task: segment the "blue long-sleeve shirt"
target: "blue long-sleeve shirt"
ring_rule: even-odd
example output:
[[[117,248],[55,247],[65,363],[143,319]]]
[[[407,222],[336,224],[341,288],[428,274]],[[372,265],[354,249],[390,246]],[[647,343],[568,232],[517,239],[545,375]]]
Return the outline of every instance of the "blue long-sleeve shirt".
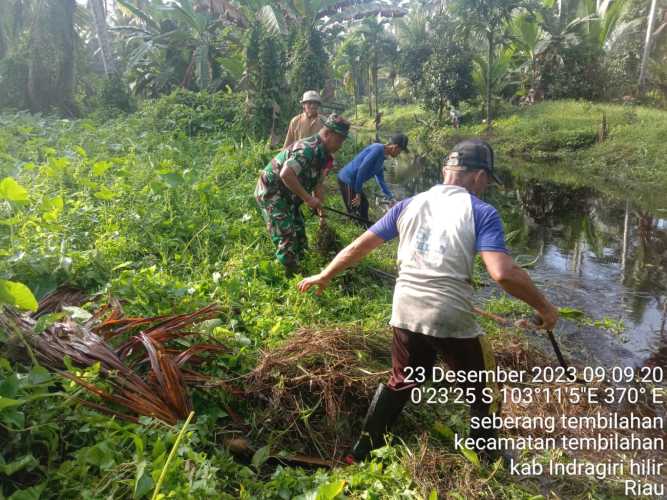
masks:
[[[393,194],[385,183],[384,176],[384,145],[379,143],[375,143],[366,147],[338,173],[337,178],[344,183],[349,185],[355,193],[361,193],[363,185],[369,179],[374,176],[384,195],[390,198],[394,198]]]

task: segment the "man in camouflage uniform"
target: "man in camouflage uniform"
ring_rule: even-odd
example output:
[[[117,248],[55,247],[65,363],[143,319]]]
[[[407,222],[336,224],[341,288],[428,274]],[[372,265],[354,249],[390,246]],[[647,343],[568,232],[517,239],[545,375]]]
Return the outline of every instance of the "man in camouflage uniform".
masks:
[[[321,215],[323,192],[324,171],[333,161],[332,155],[341,147],[349,131],[350,123],[342,117],[332,114],[325,122],[318,134],[298,141],[280,152],[263,170],[258,180],[255,192],[255,197],[265,219],[270,236],[277,248],[276,257],[290,273],[298,271],[299,260],[303,257],[307,244],[304,220],[299,208],[303,202]]]

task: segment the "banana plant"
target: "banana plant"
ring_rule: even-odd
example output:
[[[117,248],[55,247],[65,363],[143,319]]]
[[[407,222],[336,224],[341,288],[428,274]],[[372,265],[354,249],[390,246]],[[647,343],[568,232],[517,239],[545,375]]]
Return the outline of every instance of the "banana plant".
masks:
[[[137,71],[141,78],[139,89],[153,87],[153,93],[160,93],[170,86],[178,85],[188,88],[194,86],[201,90],[212,90],[220,86],[220,79],[215,78],[219,68],[216,58],[222,55],[223,44],[220,38],[221,19],[211,16],[209,12],[196,11],[191,0],[177,0],[168,5],[157,3],[148,4],[143,8],[137,7],[127,0],[118,0],[119,4],[135,18],[135,23],[112,28],[124,35],[127,43],[133,47],[128,63],[128,67]]]

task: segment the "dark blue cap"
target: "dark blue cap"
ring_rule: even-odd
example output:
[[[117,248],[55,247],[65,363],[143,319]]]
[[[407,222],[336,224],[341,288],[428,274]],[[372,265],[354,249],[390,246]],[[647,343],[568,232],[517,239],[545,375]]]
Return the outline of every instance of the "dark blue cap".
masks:
[[[457,144],[447,158],[445,165],[447,167],[457,167],[462,170],[485,170],[495,182],[502,184],[502,182],[495,172],[494,167],[494,153],[492,147],[484,141],[477,139],[469,139],[461,142]]]

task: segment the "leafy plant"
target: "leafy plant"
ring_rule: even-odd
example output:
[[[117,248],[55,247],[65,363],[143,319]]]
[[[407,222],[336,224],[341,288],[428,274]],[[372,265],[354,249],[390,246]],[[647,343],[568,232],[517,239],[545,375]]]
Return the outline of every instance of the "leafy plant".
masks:
[[[179,0],[166,6],[148,4],[142,9],[125,0],[119,0],[120,4],[133,15],[135,23],[113,28],[122,34],[132,49],[128,62],[128,67],[135,72],[133,78],[133,85],[135,92],[155,97],[177,86],[202,90],[215,90],[221,86],[223,67],[220,66],[218,58],[223,56],[218,39],[221,35],[221,21],[205,12],[196,10],[192,0]]]
[[[4,303],[21,309],[33,310],[37,310],[37,301],[28,287],[22,283],[3,279],[0,279],[0,310]],[[7,203],[10,207],[14,204],[28,201],[28,191],[11,177],[6,177],[0,181],[0,202]],[[5,220],[6,223],[12,224],[11,218],[9,221]]]
[[[434,50],[422,67],[421,81],[418,87],[418,94],[427,109],[435,113],[440,123],[443,118],[443,112],[448,105],[458,105],[460,101],[466,100],[474,96],[473,79],[473,53],[464,39],[456,33],[455,26],[451,19],[440,16],[433,27],[429,37],[429,41]]]

